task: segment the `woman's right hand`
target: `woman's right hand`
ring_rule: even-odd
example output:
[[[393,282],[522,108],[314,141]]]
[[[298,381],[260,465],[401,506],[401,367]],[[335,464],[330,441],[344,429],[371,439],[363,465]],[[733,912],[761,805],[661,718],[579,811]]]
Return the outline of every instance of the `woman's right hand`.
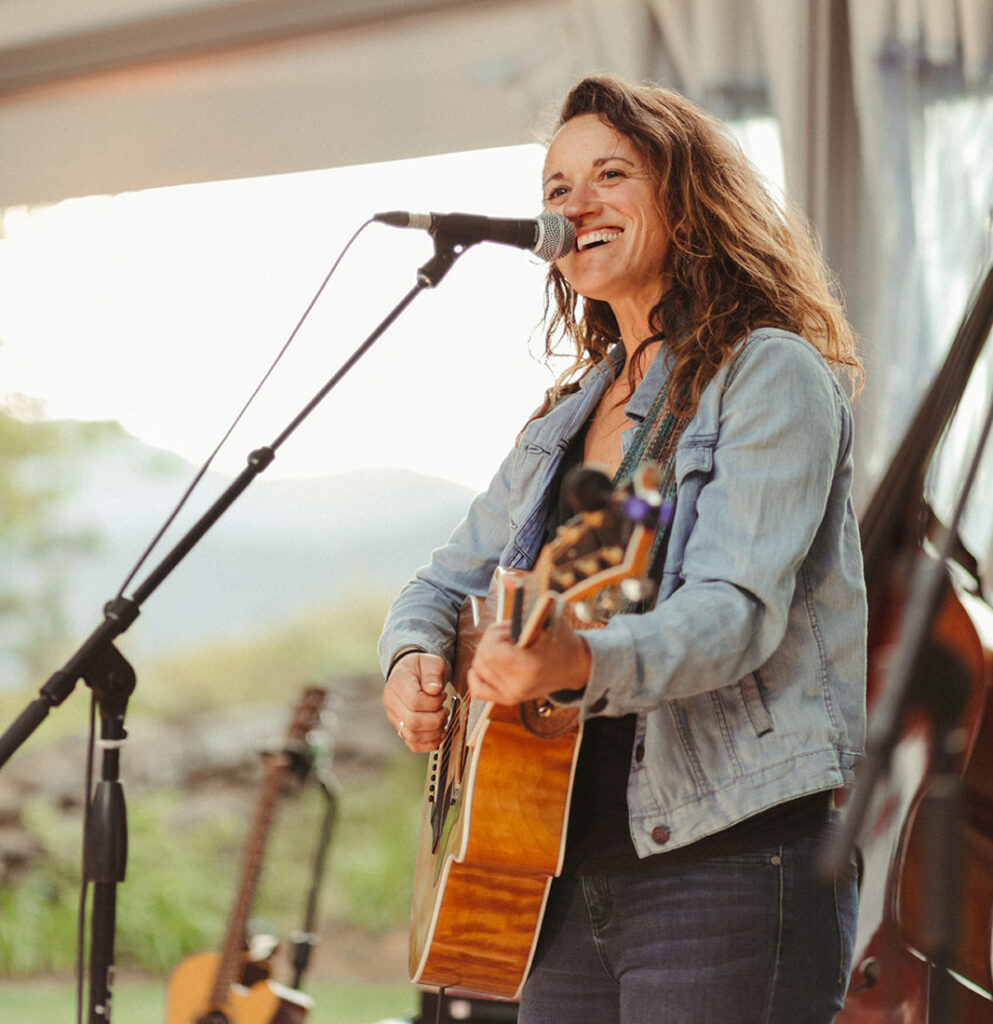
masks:
[[[440,656],[418,652],[408,654],[396,662],[385,685],[383,702],[388,718],[400,737],[412,752],[429,752],[437,749],[443,739],[448,713],[445,706],[446,696],[444,692],[447,664]]]

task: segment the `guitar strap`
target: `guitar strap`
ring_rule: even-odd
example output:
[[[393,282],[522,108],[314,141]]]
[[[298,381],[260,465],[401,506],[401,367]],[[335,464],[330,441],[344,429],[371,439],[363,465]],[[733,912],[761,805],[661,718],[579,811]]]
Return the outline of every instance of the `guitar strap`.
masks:
[[[656,462],[660,470],[660,492],[664,503],[674,504],[676,495],[675,461],[677,445],[691,416],[678,417],[667,404],[669,389],[669,379],[667,379],[624,457],[613,481],[614,489],[626,485],[631,479],[636,469],[645,462]],[[661,574],[669,533],[668,523],[657,531],[652,547],[649,576],[657,583]],[[630,604],[622,610],[627,612],[645,610],[637,604]]]

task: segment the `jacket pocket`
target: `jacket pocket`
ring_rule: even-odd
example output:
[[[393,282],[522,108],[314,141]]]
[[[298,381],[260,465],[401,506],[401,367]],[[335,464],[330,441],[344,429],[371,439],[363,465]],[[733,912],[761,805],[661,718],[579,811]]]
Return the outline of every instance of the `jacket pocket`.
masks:
[[[696,524],[698,499],[701,491],[709,479],[713,469],[716,435],[696,433],[689,437],[683,436],[677,447],[675,463],[676,504],[673,518],[669,531],[665,560],[659,590],[659,601],[668,598],[681,585],[684,553],[690,536]]]
[[[747,775],[758,767],[766,757],[760,737],[774,731],[774,724],[764,699],[761,682],[757,673],[751,673],[735,683],[669,702],[670,710],[676,726],[681,748],[698,793],[711,792]]]
[[[717,439],[717,434],[695,434],[689,437],[684,436],[677,445],[675,461],[675,477],[677,489],[682,487],[687,477],[694,473],[709,474],[713,469],[714,449]]]

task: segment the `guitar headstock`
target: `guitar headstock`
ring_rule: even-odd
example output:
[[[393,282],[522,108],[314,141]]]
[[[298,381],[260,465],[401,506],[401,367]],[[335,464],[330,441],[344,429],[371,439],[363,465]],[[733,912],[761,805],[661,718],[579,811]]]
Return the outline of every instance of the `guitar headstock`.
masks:
[[[648,462],[637,469],[628,485],[613,491],[606,477],[586,467],[577,467],[581,476],[567,484],[583,510],[560,527],[552,541],[545,546],[525,586],[542,594],[521,629],[518,642],[525,645],[556,606],[568,605],[581,626],[595,625],[629,602],[644,600],[654,588],[648,577],[655,540],[671,519],[672,503],[663,500],[660,490],[660,474],[657,466]]]

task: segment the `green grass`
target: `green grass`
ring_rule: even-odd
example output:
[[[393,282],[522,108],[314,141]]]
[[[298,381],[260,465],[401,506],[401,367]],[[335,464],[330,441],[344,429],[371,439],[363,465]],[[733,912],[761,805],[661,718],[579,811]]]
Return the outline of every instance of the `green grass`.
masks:
[[[316,1002],[306,1019],[308,1024],[370,1024],[389,1019],[410,1020],[419,1010],[419,994],[413,986],[398,984],[353,984],[316,982],[306,985],[306,991]],[[73,1024],[76,1020],[76,993],[74,980],[11,981],[0,979],[0,1019],[6,1024]],[[111,1020],[115,1024],[156,1024],[164,1020],[164,982],[121,980],[114,985]],[[88,1019],[88,1007],[84,1000],[83,1021]]]

